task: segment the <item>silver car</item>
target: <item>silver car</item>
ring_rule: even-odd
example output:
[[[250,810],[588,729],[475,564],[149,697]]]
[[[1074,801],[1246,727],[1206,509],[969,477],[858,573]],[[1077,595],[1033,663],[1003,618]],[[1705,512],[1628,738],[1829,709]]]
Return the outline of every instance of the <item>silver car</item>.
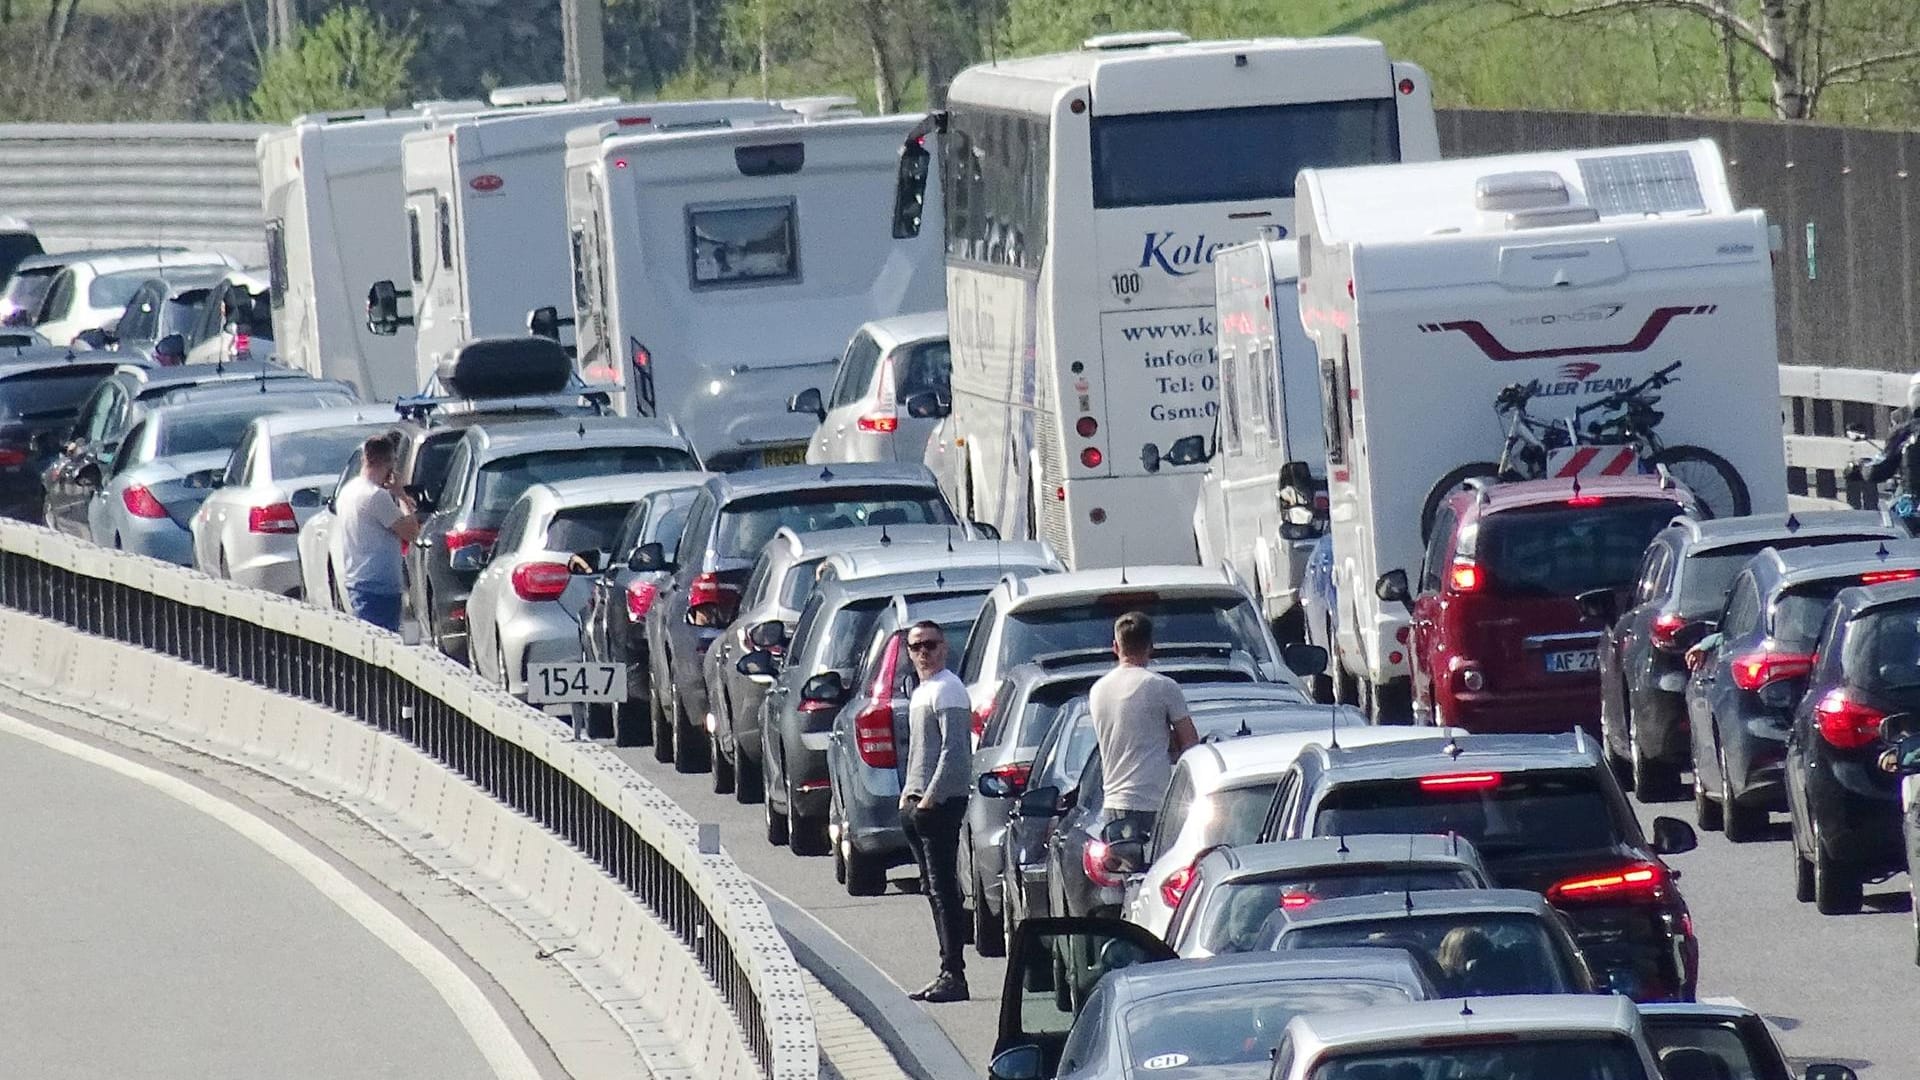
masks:
[[[300,407],[305,403],[300,395],[260,394],[224,401],[165,405],[154,409],[130,430],[110,459],[100,464],[104,477],[87,471],[78,479],[82,489],[93,483],[86,514],[91,537],[97,544],[135,552],[181,565],[192,565],[193,547],[188,523],[226,470],[233,451],[256,417]]]
[[[921,462],[930,433],[949,402],[950,357],[946,316],[943,311],[898,316],[866,323],[855,333],[835,372],[833,385],[824,396],[817,388],[800,392],[789,404],[790,411],[817,416],[822,421],[807,445],[807,462]]]
[[[392,428],[388,406],[371,405],[290,412],[256,418],[235,450],[226,471],[191,520],[194,566],[203,573],[279,594],[298,596],[303,589],[297,536],[303,524],[321,509],[336,487],[341,466],[366,439]]]
[[[477,674],[524,698],[528,664],[581,660],[580,621],[597,572],[612,549],[624,519],[636,501],[659,488],[664,478],[677,485],[699,480],[701,474],[652,473],[622,475],[531,485],[507,513],[486,565],[476,579],[467,599],[471,662]],[[569,568],[574,554],[594,554],[590,566]]]

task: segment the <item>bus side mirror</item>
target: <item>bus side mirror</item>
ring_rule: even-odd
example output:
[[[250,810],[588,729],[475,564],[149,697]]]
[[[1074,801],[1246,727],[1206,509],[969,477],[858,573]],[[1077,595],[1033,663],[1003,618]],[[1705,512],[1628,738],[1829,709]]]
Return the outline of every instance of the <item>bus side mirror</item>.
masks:
[[[909,137],[902,147],[898,165],[892,223],[892,238],[897,239],[910,239],[918,236],[921,230],[925,207],[926,186],[930,170],[931,155],[924,144],[925,134],[917,134]]]
[[[414,324],[413,317],[399,315],[399,299],[411,297],[411,291],[398,291],[391,280],[383,280],[373,283],[368,292],[366,304],[368,330],[372,333],[381,336],[391,336],[397,334],[400,327]]]

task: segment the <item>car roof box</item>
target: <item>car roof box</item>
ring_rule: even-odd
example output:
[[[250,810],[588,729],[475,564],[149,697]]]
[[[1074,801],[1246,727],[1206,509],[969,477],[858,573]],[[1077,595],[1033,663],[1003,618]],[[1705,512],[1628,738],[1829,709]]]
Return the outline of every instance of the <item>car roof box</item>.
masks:
[[[544,336],[483,338],[466,343],[451,358],[441,361],[436,371],[441,386],[448,394],[467,399],[527,396],[562,393],[568,389],[572,372],[572,362],[560,344]]]

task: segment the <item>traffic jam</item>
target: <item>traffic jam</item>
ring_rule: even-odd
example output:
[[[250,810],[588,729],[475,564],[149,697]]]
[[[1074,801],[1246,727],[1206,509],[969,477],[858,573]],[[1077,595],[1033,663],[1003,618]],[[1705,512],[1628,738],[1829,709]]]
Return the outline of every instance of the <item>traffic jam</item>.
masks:
[[[935,114],[864,118],[848,100],[573,104],[529,94],[356,117],[305,117],[260,141],[267,265],[177,247],[25,254],[0,297],[0,492],[10,517],[384,624],[521,699],[760,809],[765,843],[828,862],[845,894],[928,908],[942,965],[921,1002],[1001,998],[990,1080],[1148,1076],[1168,1080],[1853,1080],[1845,1062],[1789,1063],[1758,1012],[1699,993],[1713,959],[1669,861],[1710,833],[1778,848],[1775,887],[1824,917],[1860,912],[1870,892],[1912,888],[1920,749],[1920,544],[1897,516],[1787,504],[1770,224],[1736,200],[1719,147],[1703,141],[1440,160],[1426,74],[1361,38],[1201,42],[1163,33],[1103,35],[1075,52],[968,69]],[[963,952],[1005,960],[1003,986],[967,986]]]

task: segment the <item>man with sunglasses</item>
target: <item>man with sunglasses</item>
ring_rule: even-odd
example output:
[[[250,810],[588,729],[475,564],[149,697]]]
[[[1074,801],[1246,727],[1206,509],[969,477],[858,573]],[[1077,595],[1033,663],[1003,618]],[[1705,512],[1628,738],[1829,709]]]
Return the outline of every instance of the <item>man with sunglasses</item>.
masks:
[[[964,954],[967,927],[957,870],[958,839],[972,781],[970,701],[964,684],[946,667],[948,647],[939,624],[923,620],[910,628],[906,643],[919,683],[909,699],[909,752],[900,805],[903,828],[921,873],[922,887],[932,909],[941,957],[940,973],[924,988],[909,997],[934,1003],[969,1000]]]

